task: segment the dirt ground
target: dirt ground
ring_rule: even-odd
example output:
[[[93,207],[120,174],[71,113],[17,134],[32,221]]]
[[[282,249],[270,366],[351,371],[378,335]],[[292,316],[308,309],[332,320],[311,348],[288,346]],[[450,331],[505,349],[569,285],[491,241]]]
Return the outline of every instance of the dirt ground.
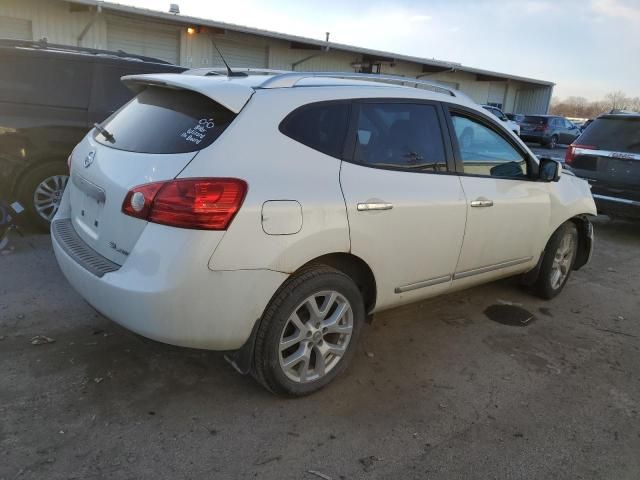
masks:
[[[214,478],[319,479],[392,478],[640,479],[640,225],[604,219],[596,220],[596,249],[592,263],[574,274],[562,295],[547,303],[522,290],[513,278],[376,315],[373,325],[366,328],[353,366],[329,388],[305,399],[287,400],[268,394],[249,377],[237,375],[219,353],[176,348],[137,337],[95,313],[67,284],[57,267],[46,235],[31,235],[15,242],[16,249],[0,257],[0,479],[179,479]],[[483,313],[488,306],[515,302],[536,316],[527,326],[509,326],[492,321]],[[32,337],[44,334],[56,342],[33,346]]]

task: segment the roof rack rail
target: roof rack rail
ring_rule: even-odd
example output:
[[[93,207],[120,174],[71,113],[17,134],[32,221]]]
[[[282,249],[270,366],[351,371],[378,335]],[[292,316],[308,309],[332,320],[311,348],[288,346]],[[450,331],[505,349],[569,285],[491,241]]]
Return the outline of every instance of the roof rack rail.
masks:
[[[431,90],[437,93],[443,93],[455,97],[467,97],[459,91],[438,83],[414,78],[395,75],[359,73],[337,72],[287,72],[278,74],[266,80],[259,88],[271,89],[274,88],[286,88],[295,87],[299,81],[308,78],[326,78],[349,79],[377,81],[383,83],[398,84]],[[247,70],[252,73],[251,69]]]
[[[0,47],[18,47],[48,50],[53,50],[61,52],[88,53],[88,54],[110,56],[126,59],[133,59],[148,62],[171,65],[171,63],[157,58],[128,53],[121,50],[115,51],[105,50],[51,43],[47,42],[46,39],[36,40],[17,40],[0,38]]]

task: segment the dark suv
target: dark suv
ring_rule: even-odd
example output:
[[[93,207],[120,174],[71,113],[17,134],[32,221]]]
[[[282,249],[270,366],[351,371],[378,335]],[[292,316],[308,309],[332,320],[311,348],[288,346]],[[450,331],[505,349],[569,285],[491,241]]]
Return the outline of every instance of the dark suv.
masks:
[[[68,178],[67,158],[74,147],[94,124],[102,121],[130,99],[134,95],[120,81],[120,77],[131,74],[167,72],[181,72],[185,69],[154,58],[132,55],[121,51],[115,52],[26,41],[0,40],[0,196],[8,200],[19,200],[26,208],[32,218],[39,226],[46,228],[58,209],[58,203]]]
[[[592,193],[599,211],[612,216],[640,218],[640,113],[635,114],[606,114],[595,119],[574,144],[570,145],[566,153],[565,162],[579,176],[587,179],[592,186]]]
[[[571,144],[580,134],[579,128],[567,119],[563,117],[548,115],[526,115],[521,124],[521,139],[528,142],[536,142],[551,149],[555,148],[557,144]]]

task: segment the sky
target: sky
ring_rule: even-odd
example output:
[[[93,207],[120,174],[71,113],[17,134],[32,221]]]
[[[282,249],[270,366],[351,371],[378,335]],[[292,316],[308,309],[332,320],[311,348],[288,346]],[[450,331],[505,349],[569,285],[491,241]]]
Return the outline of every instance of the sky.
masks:
[[[324,40],[325,32],[330,32],[330,41],[414,56],[458,62],[464,65],[555,82],[554,96],[559,97],[582,96],[592,100],[602,99],[609,92],[620,90],[631,96],[640,96],[640,0],[442,0],[420,1],[402,0],[390,1],[368,0],[166,0],[113,0],[126,4],[166,11],[170,3],[178,3],[182,14]]]

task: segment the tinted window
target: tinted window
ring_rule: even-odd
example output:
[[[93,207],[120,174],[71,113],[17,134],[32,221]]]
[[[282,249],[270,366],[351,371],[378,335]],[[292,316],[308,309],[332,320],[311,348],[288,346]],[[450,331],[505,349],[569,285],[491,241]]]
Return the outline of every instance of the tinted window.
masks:
[[[598,118],[593,121],[575,143],[594,146],[599,149],[621,152],[640,153],[640,117],[621,117],[612,118]]]
[[[132,98],[135,94],[119,79],[126,75],[162,72],[179,72],[184,69],[177,67],[143,63],[139,65],[134,62],[127,62],[123,61],[122,64],[117,64],[99,63],[95,64],[95,73],[93,77],[92,97],[91,108],[95,113],[105,115],[99,120],[102,120],[119,108]]]
[[[148,87],[108,119],[102,125],[114,138],[107,138],[99,132],[95,137],[100,143],[116,149],[144,153],[182,153],[200,150],[212,144],[215,140],[235,118],[234,114],[213,100],[191,91],[170,89],[155,87]]]
[[[463,163],[464,173],[468,174],[504,177],[518,177],[526,175],[526,162],[524,158],[508,141],[495,131],[476,121],[466,117],[454,114],[452,119],[459,146],[461,159]]]
[[[121,77],[131,73],[131,71],[126,71],[123,67],[110,65],[96,65],[96,73],[94,79],[92,96],[94,109],[103,112],[112,112],[122,106],[134,96],[134,93],[120,81]]]
[[[45,58],[39,55],[17,55],[15,56],[1,56],[0,61],[0,101],[72,108],[86,108],[88,104],[92,64],[85,61],[75,61],[56,56]]]
[[[304,106],[290,114],[280,125],[280,132],[309,147],[334,157],[341,157],[348,126],[350,107],[349,103],[318,103]]]
[[[523,120],[523,123],[529,124],[540,125],[546,125],[547,123],[548,117],[534,116],[526,115]]]
[[[401,168],[419,171],[447,171],[442,133],[436,109],[433,105],[387,103],[375,104],[361,104],[357,128],[357,138],[354,158],[356,162],[372,166]]]

